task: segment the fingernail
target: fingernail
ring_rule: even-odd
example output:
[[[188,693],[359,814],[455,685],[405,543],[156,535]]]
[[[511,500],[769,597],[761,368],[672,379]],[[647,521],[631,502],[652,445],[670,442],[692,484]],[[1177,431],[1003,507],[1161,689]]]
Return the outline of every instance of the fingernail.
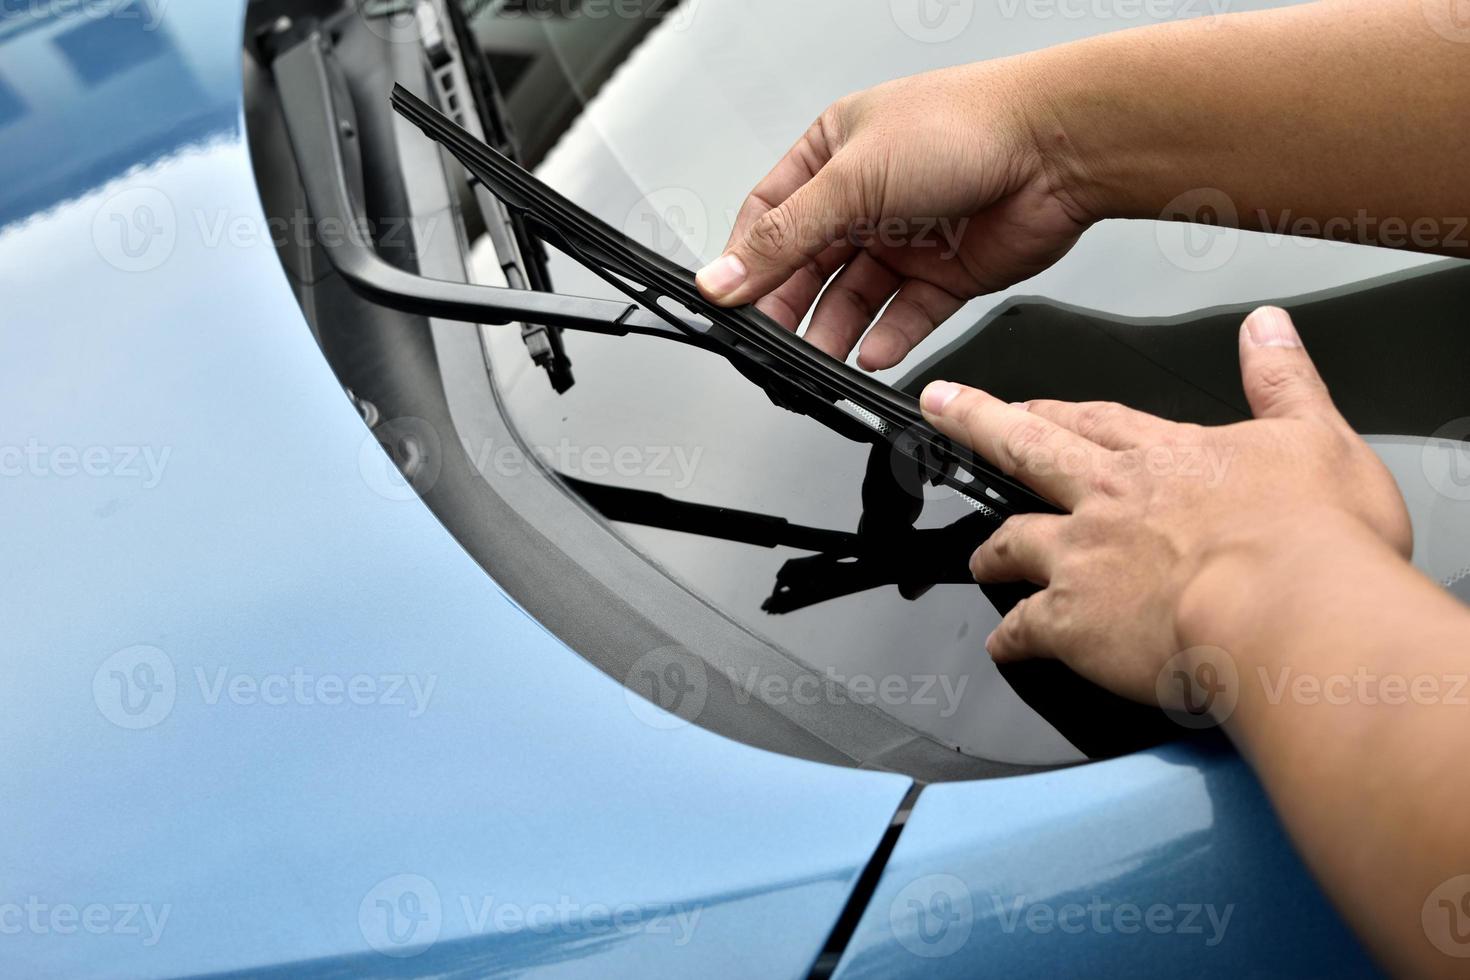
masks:
[[[1030,412],[1030,402],[1012,402],[1010,407],[1026,412]]]
[[[1256,310],[1246,320],[1247,333],[1253,346],[1260,348],[1301,348],[1303,345],[1289,315],[1282,309],[1268,306]]]
[[[921,397],[921,407],[925,413],[932,415],[941,415],[947,407],[960,392],[960,387],[953,383],[942,381],[936,381],[926,387]]]
[[[736,255],[724,255],[707,266],[697,274],[698,284],[710,295],[720,297],[727,295],[739,287],[747,278],[747,270],[744,264]]]
[[[984,646],[988,654],[991,653],[992,644],[999,631],[995,630],[990,633],[986,638]]]

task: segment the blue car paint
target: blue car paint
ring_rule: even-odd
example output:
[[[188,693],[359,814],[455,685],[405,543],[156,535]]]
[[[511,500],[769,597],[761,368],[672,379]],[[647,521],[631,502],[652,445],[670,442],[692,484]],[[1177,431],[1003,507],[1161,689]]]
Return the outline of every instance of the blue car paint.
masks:
[[[930,786],[917,802],[836,976],[841,980],[889,976],[970,977],[982,966],[985,974],[1020,979],[1067,975],[1097,977],[1373,977],[1379,975],[1358,943],[1329,905],[1290,847],[1253,774],[1227,744],[1206,742],[1161,749],[1085,767],[991,782]]]
[[[834,769],[764,754],[674,722],[591,668],[514,608],[392,474],[315,348],[270,246],[240,128],[240,4],[129,1],[113,7],[55,5],[0,20],[0,372],[0,510],[4,523],[3,837],[0,841],[0,972],[7,976],[178,976],[214,972],[370,976],[482,976],[531,971],[580,975],[803,975],[910,783],[897,776]],[[1254,779],[1230,750],[1197,744],[1044,775],[925,789],[841,965],[841,975],[1230,975],[1371,974],[1371,968],[1292,854]]]
[[[483,976],[542,967],[550,974],[713,974],[736,963],[742,973],[796,977],[809,969],[910,784],[900,776],[817,766],[744,747],[661,715],[580,659],[512,605],[412,494],[395,493],[388,465],[316,348],[270,243],[240,125],[241,3],[169,4],[153,32],[139,20],[104,20],[118,65],[60,81],[57,39],[91,15],[31,24],[0,47],[5,83],[33,107],[0,130],[0,155],[23,199],[46,205],[1,230],[0,514],[3,518],[3,703],[0,707],[0,976],[184,976],[274,966],[320,975]],[[65,91],[65,135],[33,113]],[[177,120],[224,120],[203,132]]]

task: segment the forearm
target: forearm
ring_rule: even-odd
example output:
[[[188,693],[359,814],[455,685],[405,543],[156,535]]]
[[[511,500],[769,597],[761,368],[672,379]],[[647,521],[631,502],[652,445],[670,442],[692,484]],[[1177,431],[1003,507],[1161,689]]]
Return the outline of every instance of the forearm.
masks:
[[[1470,874],[1470,841],[1463,815],[1470,812],[1470,684],[1470,612],[1407,564],[1364,528],[1332,526],[1284,543],[1279,537],[1254,558],[1232,557],[1215,577],[1214,596],[1197,596],[1191,622],[1181,629],[1181,641],[1224,649],[1238,671],[1238,698],[1225,724],[1228,731],[1254,765],[1298,847],[1349,920],[1395,974],[1454,975],[1465,964],[1433,947],[1420,917],[1435,888],[1457,875]],[[1429,912],[1439,923],[1447,913],[1436,907]]]
[[[1465,125],[1465,107],[1470,104],[1470,30],[1460,44],[1435,29],[1436,5],[1414,0],[1324,0],[1303,6],[1183,22],[1112,34],[1023,57],[1042,155],[1080,211],[1091,217],[1203,219],[1197,210],[1228,199],[1217,221],[1253,230],[1324,237],[1448,254],[1470,255],[1470,178],[1470,128]]]

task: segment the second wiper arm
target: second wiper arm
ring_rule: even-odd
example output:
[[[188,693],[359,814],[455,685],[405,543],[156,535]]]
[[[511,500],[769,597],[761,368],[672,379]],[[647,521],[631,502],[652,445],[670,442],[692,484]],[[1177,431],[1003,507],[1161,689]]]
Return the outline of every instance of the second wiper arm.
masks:
[[[452,154],[494,195],[520,215],[537,235],[574,258],[676,330],[700,332],[700,341],[713,344],[744,370],[762,374],[769,390],[780,391],[788,406],[799,411],[808,406],[813,417],[830,418],[834,406],[841,406],[901,455],[914,462],[929,481],[947,485],[989,509],[1008,512],[1056,510],[1053,505],[939,434],[923,420],[917,401],[823,353],[750,306],[734,309],[720,307],[703,298],[692,272],[622,234],[577,206],[401,86],[395,86],[391,101],[397,111]],[[670,300],[700,318],[702,330],[664,304]]]
[[[416,315],[483,324],[526,323],[619,336],[645,334],[710,348],[693,324],[677,327],[634,303],[426,278],[406,271],[384,260],[372,246],[369,226],[350,190],[341,134],[351,131],[338,106],[327,39],[316,30],[275,57],[271,65],[279,86],[284,117],[311,215],[318,225],[347,231],[323,238],[322,248],[330,264],[355,293],[383,306]]]

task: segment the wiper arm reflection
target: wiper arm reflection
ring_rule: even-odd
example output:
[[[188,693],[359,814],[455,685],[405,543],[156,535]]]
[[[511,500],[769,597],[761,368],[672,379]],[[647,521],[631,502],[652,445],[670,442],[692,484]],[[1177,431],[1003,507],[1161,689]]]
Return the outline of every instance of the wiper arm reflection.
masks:
[[[678,500],[656,492],[609,486],[563,476],[562,480],[607,520],[692,534],[766,548],[787,547],[816,553],[787,561],[778,572],[772,593],[761,606],[764,612],[780,615],[885,586],[896,586],[904,598],[914,601],[939,584],[974,584],[967,566],[972,552],[998,528],[992,516],[977,511],[943,528],[919,529],[913,526],[923,507],[921,475],[894,466],[886,446],[874,446],[863,483],[864,514],[856,532],[804,526],[773,515]]]
[[[895,465],[885,446],[874,446],[862,486],[863,514],[855,533],[804,526],[773,515],[681,501],[655,492],[606,486],[563,476],[562,480],[608,520],[687,533],[766,548],[789,547],[814,553],[786,561],[778,572],[772,593],[762,604],[763,611],[777,616],[879,588],[895,585],[906,600],[917,600],[936,585],[959,584],[974,586],[968,558],[999,526],[980,511],[937,529],[918,529],[914,525],[923,509],[920,474]],[[1176,737],[1180,732],[1162,712],[1121,698],[1096,686],[1053,659],[1001,665],[1000,675],[1019,697],[1089,758],[1119,756]],[[1002,617],[1038,588],[1028,583],[987,585],[976,588]]]
[[[786,547],[817,552],[813,556],[789,560],[779,570],[773,592],[761,607],[767,613],[782,614],[889,585],[897,586],[906,599],[917,599],[935,585],[973,583],[968,571],[968,556],[997,528],[993,521],[978,512],[944,528],[920,530],[908,526],[905,533],[847,532],[799,525],[773,515],[681,501],[655,492],[615,487],[562,477],[568,486],[610,521],[682,532],[767,548]]]

